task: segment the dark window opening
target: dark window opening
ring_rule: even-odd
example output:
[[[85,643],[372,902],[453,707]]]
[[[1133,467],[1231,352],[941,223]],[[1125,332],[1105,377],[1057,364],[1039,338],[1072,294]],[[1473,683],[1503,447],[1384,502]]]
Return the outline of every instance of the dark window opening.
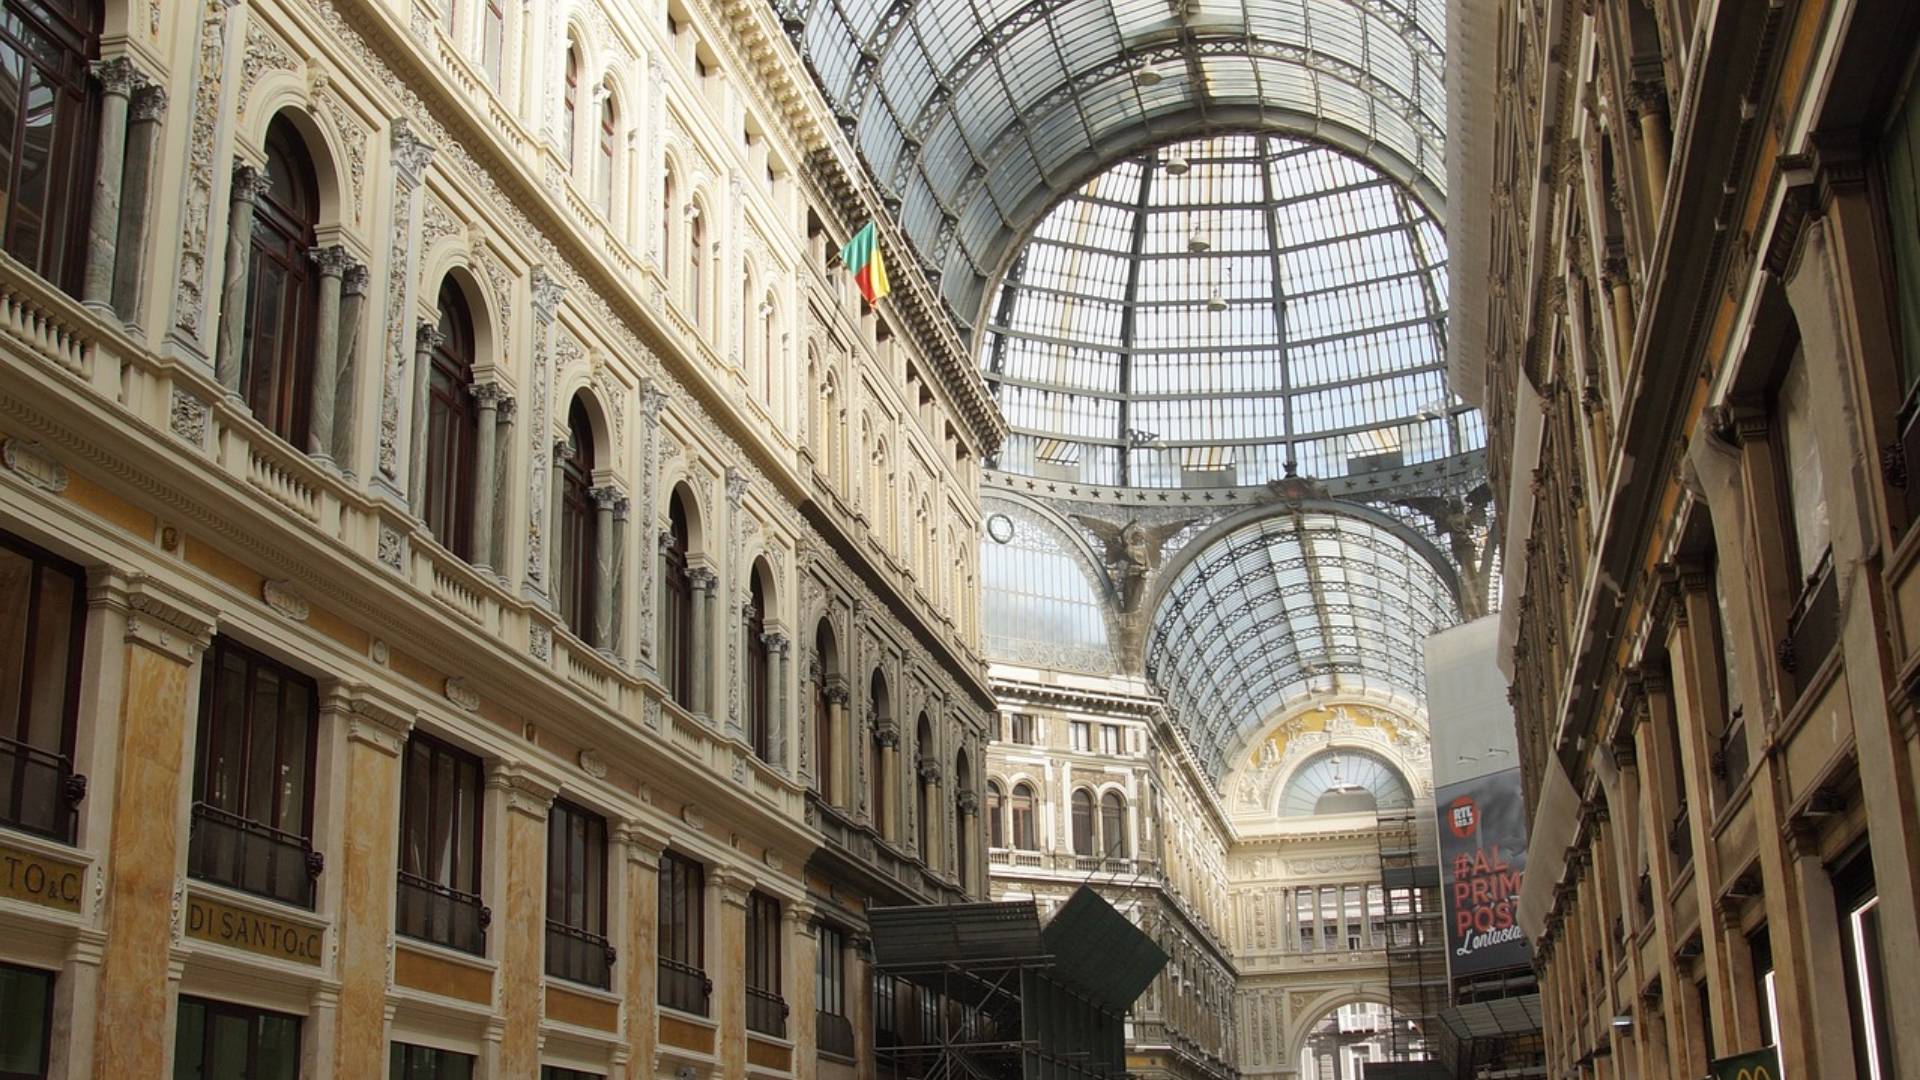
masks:
[[[0,25],[0,67],[8,76],[0,86],[0,243],[7,253],[57,288],[77,296],[82,285],[95,168],[99,94],[89,74],[90,61],[98,57],[103,8],[93,3],[68,4],[38,0],[6,0]]]
[[[712,985],[704,970],[704,870],[701,864],[669,851],[662,856],[660,868],[658,925],[659,943],[659,999],[661,1006],[702,1016],[707,1016]]]
[[[0,824],[71,844],[75,840],[76,806],[86,791],[85,778],[75,774],[73,758],[84,629],[85,578],[80,569],[32,546],[0,532]]]
[[[0,1080],[40,1080],[48,1074],[52,1033],[54,972],[0,963],[0,1016],[7,1019],[0,1027]]]
[[[475,355],[473,323],[464,294],[454,280],[445,279],[438,294],[440,344],[433,350],[428,375],[428,422],[423,510],[426,524],[435,538],[462,560],[473,558],[473,496],[478,409],[472,393]]]
[[[560,799],[550,808],[548,836],[548,883],[546,933],[546,974],[607,990],[616,953],[607,937],[607,860],[606,823],[603,817]]]
[[[226,1080],[240,1077],[249,1080],[296,1080],[300,1070],[300,1018],[230,1003],[182,996],[179,1001],[173,1080]]]
[[[479,758],[417,731],[409,739],[403,762],[400,852],[395,932],[481,956],[485,951],[485,935],[491,916],[481,899],[481,870],[484,769]]]
[[[696,647],[692,603],[692,586],[689,565],[689,525],[681,495],[677,492],[670,498],[668,535],[662,539],[662,599],[661,671],[671,698],[683,708],[691,711],[693,707],[693,654]]]
[[[272,122],[265,142],[267,190],[257,198],[251,228],[246,307],[245,352],[241,366],[242,392],[255,418],[292,447],[306,450],[309,427],[319,282],[309,257],[317,242],[319,199],[315,170],[303,139],[284,116]]]
[[[475,1066],[475,1056],[437,1048],[395,1042],[391,1045],[389,1075],[389,1080],[471,1080]]]
[[[595,465],[593,429],[584,401],[576,396],[568,413],[569,443],[561,459],[562,487],[560,538],[559,597],[562,617],[575,636],[592,644],[596,616],[597,542],[595,509],[591,493]]]
[[[776,899],[754,891],[748,898],[746,956],[746,1026],[750,1030],[780,1038],[786,1038],[788,1008],[782,995],[781,942],[781,907]]]

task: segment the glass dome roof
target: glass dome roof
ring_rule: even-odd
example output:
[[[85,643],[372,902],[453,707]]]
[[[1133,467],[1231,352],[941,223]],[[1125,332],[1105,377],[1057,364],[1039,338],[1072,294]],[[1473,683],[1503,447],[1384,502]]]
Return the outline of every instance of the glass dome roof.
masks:
[[[1362,160],[1321,144],[1274,135],[1215,135],[1118,162],[1060,203],[1043,218],[1003,279],[980,350],[980,363],[1012,430],[995,464],[1006,471],[1098,485],[1148,487],[1257,485],[1296,474],[1328,479],[1435,460],[1478,449],[1484,441],[1480,416],[1451,392],[1445,371],[1446,247],[1441,224],[1405,186]]]

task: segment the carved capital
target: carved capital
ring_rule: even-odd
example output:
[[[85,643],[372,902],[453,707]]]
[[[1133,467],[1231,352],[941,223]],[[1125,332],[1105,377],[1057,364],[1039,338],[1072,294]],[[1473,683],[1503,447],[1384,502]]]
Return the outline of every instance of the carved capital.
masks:
[[[937,760],[927,757],[922,757],[917,760],[917,774],[922,782],[936,785],[940,783],[942,778],[942,769],[940,764]]]
[[[503,384],[496,382],[488,382],[474,385],[470,392],[476,404],[482,412],[491,410],[497,412],[503,403],[511,401],[511,395]]]
[[[210,644],[216,625],[216,615],[148,575],[136,573],[125,578],[123,584],[116,578],[94,590],[95,595],[123,590],[127,616],[125,640],[143,645],[187,664]]]
[[[335,708],[346,719],[348,741],[368,746],[388,756],[398,756],[404,748],[415,722],[415,715],[399,701],[372,687],[362,684],[336,684],[329,693],[330,702],[321,708]]]
[[[529,276],[533,303],[535,314],[544,321],[552,319],[565,293],[565,288],[544,266],[535,266],[530,272]]]
[[[235,204],[253,205],[272,188],[270,177],[262,170],[247,164],[237,164],[233,172],[230,199]]]
[[[338,244],[315,247],[309,250],[309,258],[322,276],[341,277],[355,264],[355,260],[344,246]]]
[[[434,323],[423,320],[416,325],[416,348],[419,353],[430,353],[444,344],[445,338]]]
[[[588,495],[598,510],[612,511],[621,498],[620,490],[616,486],[610,485],[602,485],[588,489]]]
[[[651,380],[645,380],[641,386],[640,403],[643,414],[649,422],[657,421],[668,400],[668,394],[662,390]]]
[[[959,792],[956,801],[959,812],[964,816],[975,816],[979,809],[979,798],[977,793],[971,790],[964,790]]]
[[[342,276],[343,293],[348,296],[365,296],[368,290],[370,276],[368,267],[362,263],[355,263],[346,268]]]
[[[559,784],[551,778],[520,765],[497,763],[489,769],[487,783],[488,789],[499,790],[505,794],[507,810],[545,821],[552,803],[559,790]]]
[[[436,148],[419,137],[406,117],[402,117],[393,123],[390,140],[395,164],[408,181],[417,183],[432,160]]]
[[[114,58],[91,61],[90,72],[99,82],[104,93],[128,98],[144,78],[128,57],[123,55]]]
[[[134,124],[155,122],[163,118],[168,101],[167,94],[163,86],[152,83],[146,83],[134,92],[131,103],[130,119]]]
[[[874,737],[884,748],[892,750],[897,749],[900,743],[900,732],[898,726],[890,720],[880,722],[875,728]]]

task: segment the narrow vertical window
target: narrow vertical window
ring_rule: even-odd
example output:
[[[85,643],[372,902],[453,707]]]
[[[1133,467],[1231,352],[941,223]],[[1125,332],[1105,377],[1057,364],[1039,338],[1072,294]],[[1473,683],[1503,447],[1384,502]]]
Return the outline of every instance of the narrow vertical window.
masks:
[[[1016,848],[1029,851],[1038,850],[1034,821],[1035,803],[1033,789],[1024,782],[1015,786],[1012,793],[1011,810],[1013,841]]]
[[[316,741],[316,686],[313,679],[221,636],[216,638],[205,660],[196,745],[195,789],[188,857],[189,875],[301,907],[313,907],[315,881],[322,864],[311,845],[312,783]]]
[[[816,633],[815,654],[819,667],[818,677],[814,679],[812,709],[813,714],[814,776],[816,790],[830,802],[833,797],[834,744],[837,736],[832,721],[831,704],[828,693],[828,679],[832,676],[828,665],[832,650],[828,624],[823,620]]]
[[[39,1078],[48,1074],[52,1033],[54,972],[6,964],[0,964],[0,1015],[9,1019],[0,1028],[0,1077]]]
[[[756,891],[748,897],[746,970],[747,1008],[746,1025],[749,1030],[785,1039],[788,1008],[781,993],[781,909],[777,900]]]
[[[484,773],[480,758],[417,731],[410,737],[403,759],[396,931],[400,934],[478,955],[485,953],[485,933],[491,917],[480,898]]]
[[[546,943],[546,974],[607,990],[615,952],[607,938],[606,825],[604,818],[561,799],[553,804],[549,814]]]
[[[1075,855],[1086,856],[1094,855],[1093,840],[1093,798],[1086,789],[1076,789],[1071,796],[1071,827],[1073,850]]]
[[[484,5],[481,47],[482,66],[490,85],[497,91],[502,88],[503,76],[506,20],[503,0],[483,0]]]
[[[594,168],[594,201],[602,213],[611,216],[613,175],[615,160],[616,111],[611,85],[602,87],[599,115],[597,146]]]
[[[759,314],[761,343],[760,352],[760,380],[759,392],[761,401],[770,405],[772,401],[778,345],[775,321],[776,310],[771,293],[760,303]]]
[[[658,927],[658,993],[661,1006],[701,1016],[707,1016],[712,985],[704,970],[704,868],[698,863],[671,851],[664,853],[660,865]]]
[[[661,252],[661,269],[670,282],[673,276],[674,236],[677,226],[675,214],[676,198],[676,183],[673,171],[669,166],[665,171],[662,187]]]
[[[855,1041],[852,1025],[847,1013],[845,935],[837,928],[821,925],[817,927],[816,980],[816,1009],[817,1047],[821,1052],[849,1059],[855,1056]]]
[[[594,432],[584,401],[576,396],[569,410],[570,445],[562,461],[562,489],[560,533],[560,603],[562,617],[574,634],[582,640],[591,641],[596,614],[597,545],[595,511],[591,496],[594,466]]]
[[[772,683],[765,625],[765,596],[758,570],[750,575],[750,596],[743,612],[743,632],[746,639],[746,687],[751,745],[756,756],[765,761],[772,761],[772,720],[770,702]]]
[[[1118,793],[1111,791],[1102,796],[1100,806],[1101,823],[1100,831],[1104,855],[1108,858],[1125,858],[1127,854],[1126,821],[1125,802]]]
[[[670,499],[668,532],[661,541],[663,595],[662,610],[662,674],[671,697],[681,707],[691,712],[693,684],[692,657],[695,646],[692,604],[692,586],[688,563],[689,531],[687,516],[680,493],[676,492]]]
[[[564,159],[569,171],[575,166],[578,114],[579,62],[577,49],[570,44],[566,53],[563,90],[562,149]]]
[[[308,255],[316,245],[319,197],[314,169],[302,138],[287,119],[278,118],[270,125],[265,146],[269,188],[256,202],[251,231],[246,307],[245,352],[241,367],[242,391],[254,416],[289,445],[306,447],[312,392],[313,351],[317,321],[318,281]]]
[[[0,824],[71,844],[75,838],[75,804],[82,789],[75,784],[73,757],[83,640],[85,582],[81,570],[6,534],[0,532]]]
[[[986,787],[986,804],[989,847],[994,848],[1006,848],[1006,835],[1004,818],[1005,808],[1002,789],[997,781],[989,781]]]
[[[688,305],[694,326],[704,328],[706,283],[704,278],[705,238],[704,214],[696,210],[689,227],[689,262]]]
[[[91,3],[55,4],[7,3],[0,25],[0,67],[7,75],[0,83],[0,244],[8,254],[52,284],[76,296],[80,291],[96,154],[97,91],[89,75],[89,60],[98,55],[102,5]]]
[[[477,407],[472,394],[474,335],[471,315],[462,290],[451,278],[444,280],[438,294],[440,343],[433,351],[428,381],[428,413],[426,487],[424,506],[426,523],[435,538],[462,560],[471,560],[474,527],[472,503],[477,432]]]

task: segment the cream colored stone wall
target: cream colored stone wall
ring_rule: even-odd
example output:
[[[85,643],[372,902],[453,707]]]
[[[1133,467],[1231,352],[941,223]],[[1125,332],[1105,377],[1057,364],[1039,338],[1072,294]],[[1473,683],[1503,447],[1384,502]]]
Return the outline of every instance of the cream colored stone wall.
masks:
[[[680,4],[667,4],[509,4],[499,85],[478,62],[480,3],[462,3],[451,35],[436,4],[356,0],[162,5],[108,5],[104,53],[137,71],[136,123],[154,123],[142,237],[122,230],[117,272],[131,282],[124,306],[81,305],[10,261],[1,263],[0,528],[87,569],[90,584],[73,769],[90,779],[72,846],[0,830],[0,841],[77,885],[70,899],[0,897],[0,961],[56,971],[53,1076],[144,1076],[170,1061],[180,994],[230,1000],[300,1016],[304,1076],[378,1076],[392,1039],[474,1053],[487,1080],[533,1076],[544,1062],[617,1076],[732,1075],[750,1058],[810,1076],[811,1015],[794,1008],[787,1039],[749,1053],[736,1006],[744,993],[733,895],[757,889],[786,905],[787,1002],[811,1002],[811,882],[801,870],[828,843],[930,897],[985,891],[982,843],[957,858],[990,710],[972,601],[979,457],[1000,431],[968,356],[909,317],[925,285],[903,266],[898,300],[864,314],[846,274],[825,269],[828,253],[876,206],[764,3]],[[314,677],[320,685],[312,844],[325,859],[311,912],[190,879],[185,868],[204,651],[216,636],[241,642]],[[289,118],[313,155],[321,189],[318,265],[340,285],[338,313],[316,331],[337,341],[336,430],[309,448],[282,444],[231,391],[238,336],[228,241],[248,228],[247,183],[274,118]],[[410,731],[430,732],[487,762],[482,894],[494,918],[480,957],[394,937],[399,754]],[[417,520],[419,336],[448,277],[462,289],[476,319],[476,381],[495,426],[484,562],[459,560]],[[888,680],[901,742],[889,841],[852,810],[844,830],[811,812],[814,679],[865,686],[876,670]],[[618,952],[608,993],[543,975],[546,821],[556,796],[608,819],[609,939]],[[576,394],[593,417],[605,618],[578,636],[555,613],[553,452]],[[653,994],[657,859],[669,848],[708,866],[713,1021],[662,1018]],[[658,541],[676,487],[695,514],[694,565],[713,580],[701,626],[698,712],[673,705],[659,682]],[[610,199],[596,206],[585,102],[574,160],[563,160],[558,84],[569,32],[580,51],[583,88],[610,87],[616,120]],[[776,732],[766,761],[746,744],[741,609],[756,565],[765,576]],[[197,932],[208,904],[243,913],[301,947],[277,958]],[[925,775],[943,815],[918,851],[916,783]],[[696,218],[705,232],[703,301],[696,319],[688,248]],[[866,807],[874,779],[853,771],[840,790],[848,807]],[[814,650],[823,619],[841,642],[830,671]],[[858,693],[842,737],[874,724]]]

